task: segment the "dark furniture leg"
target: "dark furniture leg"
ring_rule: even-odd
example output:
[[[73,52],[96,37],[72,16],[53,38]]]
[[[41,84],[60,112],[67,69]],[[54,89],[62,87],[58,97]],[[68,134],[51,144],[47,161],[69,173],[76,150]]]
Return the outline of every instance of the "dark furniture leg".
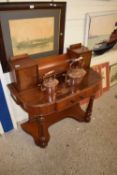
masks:
[[[92,113],[93,104],[95,97],[95,95],[92,95],[90,98],[86,111],[85,116],[85,120],[86,122],[90,122]]]
[[[50,136],[48,130],[48,124],[46,122],[44,117],[39,117],[41,116],[37,117],[34,119],[30,119],[30,118],[29,116],[29,121],[26,122],[21,125],[22,129],[29,134],[32,135],[33,138],[36,144],[37,145],[43,148],[47,146],[48,144],[48,140],[49,142]]]
[[[48,125],[45,120],[46,120],[45,117],[41,116],[43,117],[40,117],[36,120],[38,120],[38,128],[39,134],[38,132],[39,136],[38,140],[35,140],[35,143],[41,147],[43,147],[43,148],[47,146],[49,141],[50,137],[48,130]]]
[[[80,122],[89,122],[91,120],[90,116],[91,118],[93,103],[95,96],[94,94],[93,96],[91,96],[87,107],[86,112],[82,110],[79,104],[76,104],[70,108],[66,109],[66,110],[49,115],[45,116],[39,116],[34,119],[33,117],[29,117],[29,121],[21,125],[24,131],[30,134],[33,138],[36,144],[37,145],[43,148],[45,148],[47,146],[50,139],[50,136],[48,130],[49,126],[50,126],[55,123],[65,118],[71,118],[75,119]]]

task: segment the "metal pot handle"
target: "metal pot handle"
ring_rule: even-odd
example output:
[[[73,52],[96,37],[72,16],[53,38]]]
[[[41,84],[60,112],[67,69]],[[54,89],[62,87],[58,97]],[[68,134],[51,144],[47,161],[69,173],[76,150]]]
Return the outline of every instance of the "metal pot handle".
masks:
[[[81,57],[75,58],[73,58],[70,64],[70,70],[74,64],[78,62],[79,63],[81,63],[79,62],[83,60],[83,59],[82,55]],[[80,66],[81,65],[79,65],[79,66]]]
[[[46,75],[43,76],[43,80],[47,78],[51,78],[51,77],[55,78],[55,72],[56,71],[52,70],[50,71],[44,74]]]

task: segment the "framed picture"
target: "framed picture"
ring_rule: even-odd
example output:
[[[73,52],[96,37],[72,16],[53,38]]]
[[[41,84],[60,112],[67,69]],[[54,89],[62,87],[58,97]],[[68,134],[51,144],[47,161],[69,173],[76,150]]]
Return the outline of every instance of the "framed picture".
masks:
[[[103,93],[109,90],[110,85],[109,78],[109,62],[105,62],[105,63],[100,64],[101,69],[102,83],[102,93]]]
[[[64,2],[13,2],[9,3],[0,3],[0,40],[1,44],[0,51],[0,57],[4,73],[5,72],[9,71],[8,60],[13,56],[20,55],[25,53],[29,54],[32,58],[46,57],[47,56],[60,54],[63,52],[64,38],[65,17],[66,3]]]
[[[100,80],[99,84],[99,88],[96,94],[96,98],[100,97],[102,94],[102,80]],[[101,71],[101,66],[99,65],[95,65],[92,67],[94,71],[96,71],[102,78]]]
[[[112,86],[116,84],[117,82],[117,64],[113,64],[115,65],[111,65],[110,68],[110,86]]]
[[[101,96],[104,92],[108,91],[110,86],[109,77],[109,62],[104,62],[104,63],[96,65],[92,67],[98,74],[99,72],[100,77],[101,75],[101,80],[99,86],[99,90],[97,92],[96,97],[97,97]]]
[[[101,77],[101,79],[99,83],[99,88],[95,95],[95,98],[97,98],[101,96],[104,92],[108,91],[110,86],[109,77],[109,62],[106,62],[104,63],[92,66],[92,69],[98,73]],[[87,104],[89,102],[89,98],[87,98],[80,101],[81,106],[82,105]]]
[[[113,51],[117,50],[116,44],[117,40],[117,10],[115,11],[107,11],[103,12],[89,13],[86,14],[86,28],[85,32],[84,41],[85,45],[93,51],[93,56],[98,56],[109,52],[113,52]]]

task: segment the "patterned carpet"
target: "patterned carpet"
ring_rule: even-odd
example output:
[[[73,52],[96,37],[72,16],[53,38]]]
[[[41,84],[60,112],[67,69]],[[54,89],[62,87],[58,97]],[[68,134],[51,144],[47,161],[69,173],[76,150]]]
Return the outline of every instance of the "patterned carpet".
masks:
[[[15,130],[1,137],[0,138],[0,175],[56,175],[117,175],[117,100],[115,97],[117,90],[117,86],[113,86],[110,90],[104,94],[99,98],[95,100],[92,117],[91,123],[80,123],[74,120],[70,119],[66,119],[52,126],[49,130],[51,137],[48,147],[45,149],[40,148],[35,145],[32,138],[21,130],[20,125],[18,129],[19,130]],[[85,106],[82,107],[85,108]]]

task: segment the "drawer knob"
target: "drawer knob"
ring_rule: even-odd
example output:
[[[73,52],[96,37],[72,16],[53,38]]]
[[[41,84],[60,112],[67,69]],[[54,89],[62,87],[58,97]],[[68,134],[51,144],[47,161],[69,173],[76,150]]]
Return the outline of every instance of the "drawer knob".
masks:
[[[69,102],[73,103],[76,101],[72,100]]]
[[[85,97],[81,96],[80,95],[80,99],[83,99]]]

